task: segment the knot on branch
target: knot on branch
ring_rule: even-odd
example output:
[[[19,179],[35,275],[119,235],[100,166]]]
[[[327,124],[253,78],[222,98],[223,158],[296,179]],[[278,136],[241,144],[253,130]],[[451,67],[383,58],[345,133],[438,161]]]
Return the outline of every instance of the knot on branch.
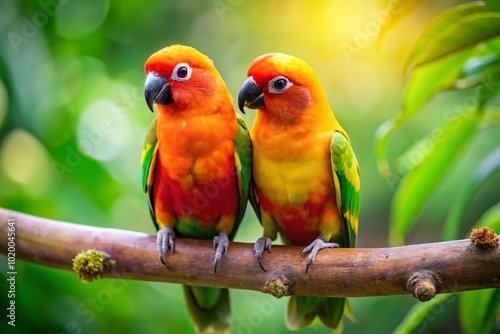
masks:
[[[77,273],[80,280],[84,283],[88,283],[94,280],[102,278],[104,270],[109,270],[115,267],[116,261],[112,259],[107,253],[95,250],[96,249],[91,249],[84,252],[79,252],[73,260],[73,270]]]
[[[495,247],[499,244],[499,239],[495,232],[487,227],[483,227],[479,228],[473,228],[471,232],[470,241],[473,245],[479,248],[484,249]]]
[[[292,283],[289,279],[282,275],[278,276],[280,277],[275,277],[267,281],[266,282],[262,292],[270,294],[277,298],[280,298],[284,296],[290,296],[294,294],[294,288]]]
[[[414,297],[418,299],[422,302],[428,301],[432,299],[436,294],[438,290],[438,282],[431,272],[424,272],[416,272],[408,281],[407,287]]]

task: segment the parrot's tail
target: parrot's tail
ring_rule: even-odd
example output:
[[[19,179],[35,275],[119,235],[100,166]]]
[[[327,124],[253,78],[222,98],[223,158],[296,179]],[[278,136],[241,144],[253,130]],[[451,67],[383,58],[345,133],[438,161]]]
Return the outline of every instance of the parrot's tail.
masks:
[[[203,287],[183,286],[185,298],[187,304],[190,317],[198,333],[205,333],[209,332],[222,333],[229,333],[230,329],[230,310],[229,293],[228,289],[209,288]]]
[[[314,319],[317,314],[325,326],[334,329],[337,328],[345,311],[346,315],[351,321],[355,321],[346,298],[329,298],[319,297],[297,296],[292,296],[288,304],[286,319],[288,329],[293,330],[299,330],[309,325]]]

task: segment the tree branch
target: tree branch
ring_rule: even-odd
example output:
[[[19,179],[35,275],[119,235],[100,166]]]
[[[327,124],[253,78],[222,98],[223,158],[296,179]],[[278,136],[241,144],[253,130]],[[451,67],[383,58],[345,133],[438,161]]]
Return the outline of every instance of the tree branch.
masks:
[[[309,274],[305,274],[306,258],[300,258],[302,247],[282,246],[273,246],[271,254],[264,254],[263,261],[268,273],[260,269],[254,256],[252,244],[232,242],[227,253],[217,267],[217,274],[213,270],[214,251],[210,240],[176,239],[175,254],[166,256],[166,266],[162,265],[157,257],[155,236],[136,232],[66,223],[32,216],[0,208],[0,239],[1,253],[8,255],[8,227],[15,226],[15,257],[19,259],[58,269],[72,270],[72,261],[79,252],[94,249],[107,253],[115,265],[105,268],[102,277],[188,284],[189,285],[251,290],[267,292],[279,297],[292,294],[318,296],[355,297],[390,295],[411,293],[422,301],[430,300],[435,294],[480,289],[500,287],[500,247],[496,246],[485,249],[475,246],[468,240],[463,240],[387,248],[369,249],[358,248],[354,249],[339,248],[322,250],[309,270]]]

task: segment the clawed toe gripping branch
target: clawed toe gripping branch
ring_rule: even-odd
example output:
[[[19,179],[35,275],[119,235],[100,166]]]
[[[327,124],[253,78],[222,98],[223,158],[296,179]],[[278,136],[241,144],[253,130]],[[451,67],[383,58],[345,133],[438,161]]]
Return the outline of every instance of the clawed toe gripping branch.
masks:
[[[165,266],[159,262],[155,236],[137,232],[67,223],[46,219],[0,208],[0,247],[3,254],[7,253],[7,220],[16,220],[16,258],[61,270],[72,270],[73,260],[81,251],[94,250],[85,256],[79,267],[85,272],[97,270],[93,278],[114,278],[177,283],[201,286],[253,290],[269,293],[277,297],[292,295],[351,297],[391,295],[410,293],[422,301],[430,300],[438,293],[443,293],[500,287],[500,249],[497,235],[490,230],[480,229],[474,231],[470,240],[463,240],[385,248],[343,248],[325,249],[318,253],[307,275],[304,270],[307,260],[301,257],[302,247],[284,246],[274,246],[272,255],[266,256],[266,272],[262,271],[256,260],[252,244],[232,242],[230,246],[231,250],[223,259],[223,265],[214,273],[213,241],[175,238],[175,254],[169,255],[176,260],[167,261]],[[225,250],[221,247],[221,255]]]

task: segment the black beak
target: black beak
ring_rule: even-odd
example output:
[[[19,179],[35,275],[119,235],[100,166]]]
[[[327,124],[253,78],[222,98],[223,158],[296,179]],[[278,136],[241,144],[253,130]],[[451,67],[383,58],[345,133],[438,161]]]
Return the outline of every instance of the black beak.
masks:
[[[238,98],[238,106],[241,112],[244,113],[244,106],[252,109],[257,109],[265,107],[264,100],[264,95],[262,89],[257,86],[254,82],[252,77],[249,77],[243,84],[240,90]]]
[[[173,103],[172,95],[171,94],[170,85],[167,80],[166,80],[155,72],[151,70],[147,76],[144,87],[144,93],[147,104],[150,110],[154,113],[153,105],[154,103],[166,105]]]

